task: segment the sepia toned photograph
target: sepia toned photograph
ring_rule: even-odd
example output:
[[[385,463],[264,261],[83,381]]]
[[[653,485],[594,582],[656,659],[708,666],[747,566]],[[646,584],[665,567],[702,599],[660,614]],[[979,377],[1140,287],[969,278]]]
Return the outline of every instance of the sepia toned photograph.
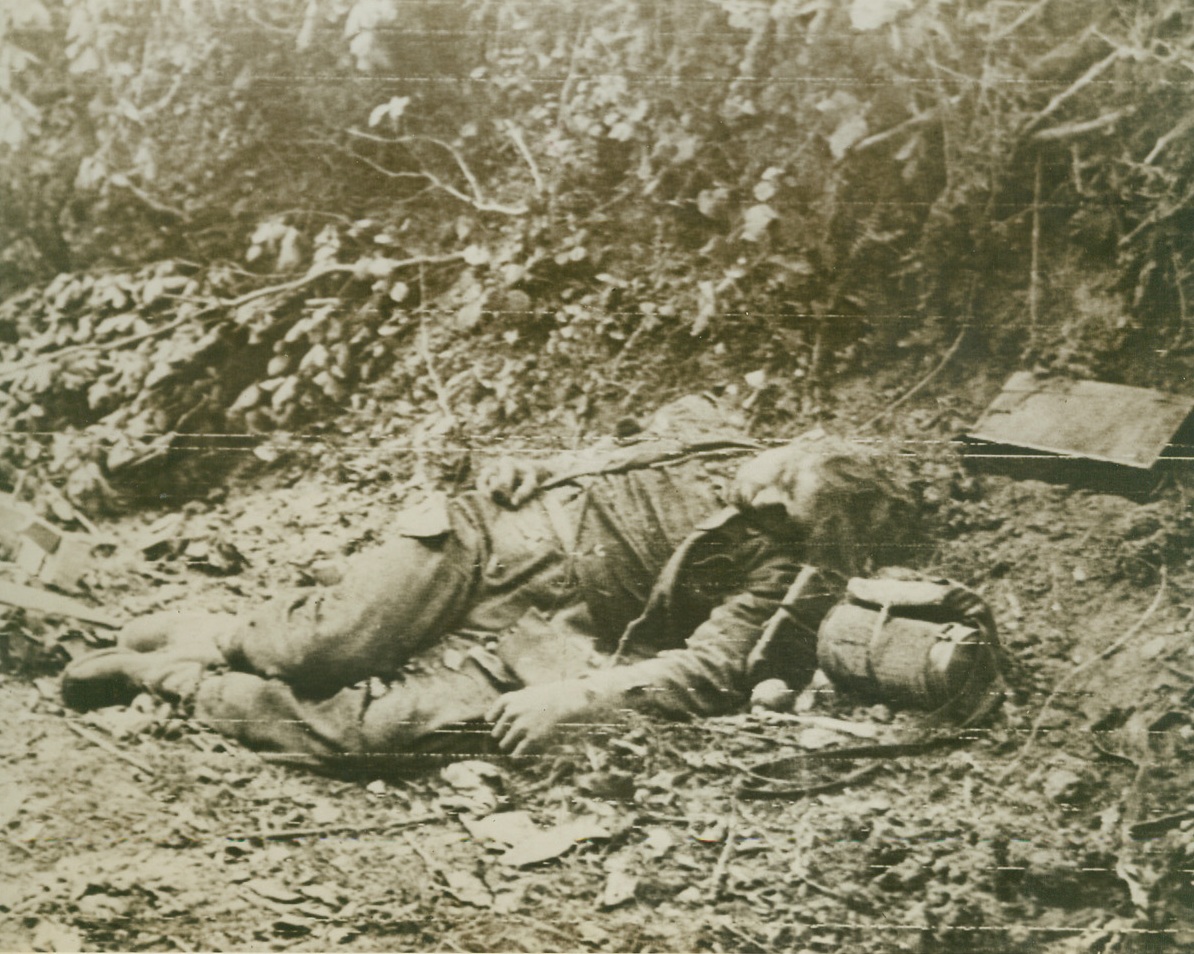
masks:
[[[716,954],[1165,954],[1194,950],[1194,5],[1178,0],[0,0],[0,951],[701,952]]]

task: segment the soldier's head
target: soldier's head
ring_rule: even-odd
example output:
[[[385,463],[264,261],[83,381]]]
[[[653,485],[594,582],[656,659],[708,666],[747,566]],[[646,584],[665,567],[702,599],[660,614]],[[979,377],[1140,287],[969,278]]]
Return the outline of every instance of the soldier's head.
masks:
[[[861,573],[871,566],[906,562],[906,548],[914,533],[914,510],[909,499],[886,474],[885,460],[876,452],[816,430],[785,445],[766,451],[742,465],[731,488],[731,502],[778,536],[799,536],[808,562],[847,573]]]

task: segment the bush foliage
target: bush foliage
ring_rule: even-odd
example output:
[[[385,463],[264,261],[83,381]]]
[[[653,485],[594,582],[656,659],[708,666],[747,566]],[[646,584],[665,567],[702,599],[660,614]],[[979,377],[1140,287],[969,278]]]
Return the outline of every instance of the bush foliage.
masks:
[[[413,400],[420,386],[443,402],[454,381],[429,381],[419,355],[438,334],[485,334],[500,347],[453,385],[489,400],[494,416],[518,413],[512,381],[542,354],[591,359],[618,363],[634,342],[652,335],[674,353],[763,345],[759,361],[813,393],[835,367],[897,346],[936,349],[966,328],[972,345],[1093,374],[1132,344],[1175,357],[1191,346],[1194,113],[1188,95],[1194,53],[1194,15],[1182,0],[1139,0],[1076,5],[1053,0],[368,0],[249,0],[163,4],[142,0],[26,0],[0,8],[0,286],[9,293],[0,392],[17,427],[138,425],[147,433],[289,427],[342,405],[356,385],[398,368]],[[67,345],[75,349],[53,375],[35,361]],[[59,274],[49,289],[14,293]]]

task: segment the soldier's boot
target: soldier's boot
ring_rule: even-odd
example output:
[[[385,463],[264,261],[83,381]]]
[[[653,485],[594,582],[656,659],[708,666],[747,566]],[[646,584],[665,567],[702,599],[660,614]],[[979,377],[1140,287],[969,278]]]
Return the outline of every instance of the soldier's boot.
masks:
[[[133,652],[115,648],[102,650],[74,661],[64,670],[61,687],[63,700],[66,705],[77,710],[86,710],[115,705],[128,705],[139,694],[146,691],[172,702],[188,702],[193,698],[206,667],[203,662],[167,652]]]

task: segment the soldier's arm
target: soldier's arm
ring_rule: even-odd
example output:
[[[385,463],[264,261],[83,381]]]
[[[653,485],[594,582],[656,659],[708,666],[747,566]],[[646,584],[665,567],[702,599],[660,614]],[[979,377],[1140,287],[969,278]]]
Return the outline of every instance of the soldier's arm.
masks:
[[[674,716],[709,716],[733,710],[744,702],[748,695],[747,659],[764,625],[776,611],[799,567],[792,560],[772,553],[747,574],[743,587],[712,610],[708,618],[694,631],[682,648],[667,650],[654,657],[564,681],[529,687],[503,695],[486,716],[494,724],[493,735],[503,751],[521,756],[545,740],[562,724],[600,721],[626,708]]]

